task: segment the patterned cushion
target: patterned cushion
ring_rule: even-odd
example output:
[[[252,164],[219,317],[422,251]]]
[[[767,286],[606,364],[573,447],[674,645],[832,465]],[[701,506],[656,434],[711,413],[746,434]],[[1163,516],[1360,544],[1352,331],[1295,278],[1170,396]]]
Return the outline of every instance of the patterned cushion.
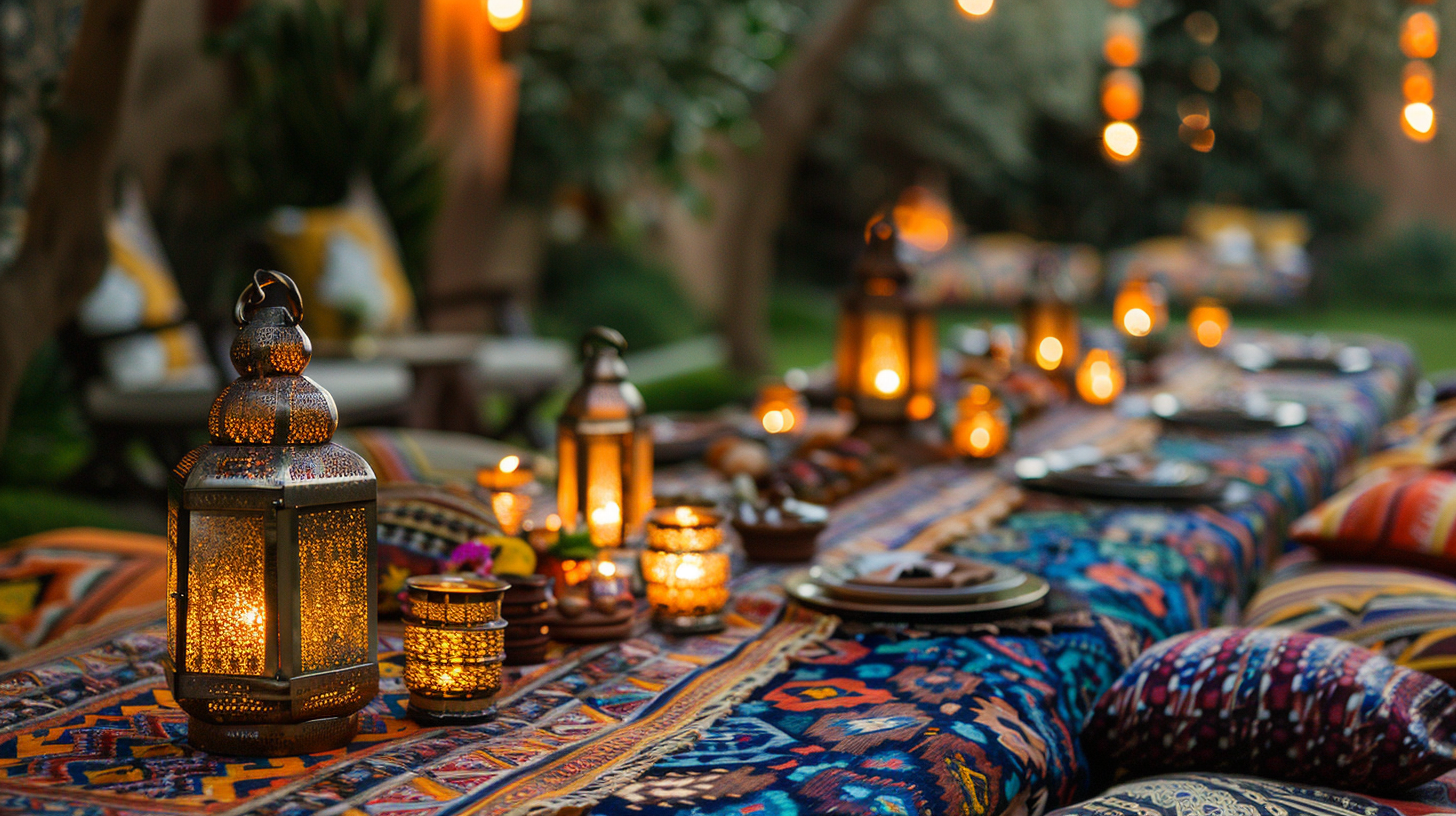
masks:
[[[1378,652],[1400,665],[1425,672],[1456,686],[1456,582],[1434,575],[1395,568],[1326,566],[1266,587],[1251,600],[1242,619],[1247,626],[1282,627],[1343,639]]]
[[[411,328],[415,303],[388,221],[367,184],[357,184],[341,206],[303,209],[292,207],[278,209],[269,220],[267,235],[283,269],[297,281],[307,305],[303,326],[315,340],[343,340],[357,333],[390,335],[403,333]]]
[[[378,498],[379,588],[379,609],[381,614],[393,614],[399,611],[398,595],[408,576],[445,572],[448,557],[462,544],[468,540],[501,535],[491,508],[463,487],[392,482],[380,485]]]
[[[83,333],[98,339],[101,368],[112,385],[122,390],[216,388],[217,374],[196,324],[185,321],[186,307],[150,219],[139,183],[132,179],[123,188],[122,206],[108,219],[107,236],[110,260],[99,282],[79,306],[78,323]]]
[[[1435,678],[1396,665],[1381,656],[1342,640],[1285,630],[1219,628],[1169,638],[1145,651],[1098,701],[1082,732],[1084,749],[1095,776],[1104,782],[1173,771],[1196,770],[1244,773],[1299,782],[1326,782],[1336,777],[1344,788],[1367,792],[1398,792],[1429,781],[1456,767],[1456,749],[1448,742],[1456,722],[1456,690]]]
[[[1354,816],[1410,816],[1410,811],[1387,802],[1324,787],[1301,785],[1246,776],[1199,773],[1189,773],[1155,777],[1120,785],[1090,800],[1054,811],[1048,816],[1305,816],[1334,816],[1339,813]]]
[[[1314,547],[1328,558],[1410,566],[1456,575],[1456,473],[1417,467],[1379,469],[1363,476],[1298,519],[1290,529],[1290,538]]]
[[[166,539],[158,536],[84,528],[73,528],[52,531],[15,540],[0,549],[0,656],[11,657],[88,626],[131,613],[160,607],[165,591]]]

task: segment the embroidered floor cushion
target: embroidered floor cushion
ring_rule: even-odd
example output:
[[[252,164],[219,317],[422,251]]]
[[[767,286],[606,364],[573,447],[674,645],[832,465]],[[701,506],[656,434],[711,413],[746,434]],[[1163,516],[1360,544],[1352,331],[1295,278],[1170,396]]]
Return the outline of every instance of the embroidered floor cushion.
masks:
[[[1410,816],[1435,809],[1424,805],[1412,810],[1381,800],[1319,786],[1298,784],[1247,776],[1200,773],[1187,773],[1143,779],[1117,786],[1090,800],[1054,811],[1048,816],[1335,816],[1340,813],[1355,816]]]
[[[1289,529],[1292,540],[1314,546],[1327,558],[1416,567],[1456,575],[1456,477],[1456,473],[1417,467],[1376,470],[1366,474],[1298,519]]]
[[[1340,638],[1377,652],[1396,663],[1437,677],[1456,686],[1456,581],[1432,574],[1402,569],[1367,566],[1320,566],[1300,575],[1271,584],[1256,595],[1244,611],[1243,622],[1247,626],[1280,627]]]
[[[67,528],[20,538],[0,548],[0,657],[7,658],[74,633],[83,628],[131,613],[160,607],[165,594],[167,540],[159,536],[85,528]]]
[[[1095,780],[1103,783],[1184,770],[1238,773],[1315,784],[1336,779],[1347,789],[1372,793],[1399,793],[1456,768],[1456,750],[1449,741],[1456,722],[1456,690],[1433,677],[1395,665],[1386,658],[1342,640],[1279,629],[1220,628],[1186,634],[1163,641],[1145,651],[1097,702],[1081,736]]]

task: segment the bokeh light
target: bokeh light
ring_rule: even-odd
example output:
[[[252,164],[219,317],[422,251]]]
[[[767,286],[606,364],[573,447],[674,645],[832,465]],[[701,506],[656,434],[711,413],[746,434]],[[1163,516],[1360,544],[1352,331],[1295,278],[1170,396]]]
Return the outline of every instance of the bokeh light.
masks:
[[[1136,157],[1140,148],[1140,134],[1136,126],[1127,122],[1118,121],[1110,123],[1105,127],[1103,134],[1103,144],[1108,155],[1118,161],[1129,161]]]

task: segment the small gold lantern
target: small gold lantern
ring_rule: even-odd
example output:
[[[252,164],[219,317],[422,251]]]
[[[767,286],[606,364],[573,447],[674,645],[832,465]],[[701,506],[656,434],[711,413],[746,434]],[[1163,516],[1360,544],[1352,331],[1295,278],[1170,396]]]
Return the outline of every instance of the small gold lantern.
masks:
[[[975,458],[988,458],[999,454],[1005,447],[1009,439],[1009,421],[1005,407],[987,385],[976,383],[970,386],[957,405],[957,417],[952,432],[952,443],[958,453]]]
[[[647,598],[654,608],[654,619],[659,628],[672,633],[698,633],[718,631],[725,627],[720,613],[729,598],[730,556],[723,548],[722,517],[715,511],[704,508],[677,507],[655,509],[649,517],[647,528],[647,548],[642,552],[641,563]]]
[[[579,516],[584,516],[591,543],[600,548],[618,548],[640,533],[646,514],[653,507],[652,482],[653,448],[650,428],[642,421],[646,406],[636,387],[626,380],[628,370],[621,356],[627,346],[624,337],[613,329],[598,327],[588,332],[581,343],[586,360],[581,385],[571,397],[558,422],[558,509],[565,531],[575,531]]]
[[[511,585],[499,580],[453,575],[412,576],[406,580],[407,605],[405,612],[405,684],[409,691],[409,717],[424,724],[468,724],[482,721],[493,714],[493,699],[502,686],[506,621],[501,616],[502,598]]]
[[[908,295],[910,275],[896,258],[897,232],[891,220],[883,217],[871,223],[867,231],[867,247],[856,268],[854,286],[842,299],[836,345],[837,388],[841,399],[860,419],[875,422],[896,422],[925,420],[935,413],[934,393],[938,376],[938,337],[934,313]]]
[[[173,696],[188,716],[188,743],[210,753],[273,757],[327,750],[347,744],[358,731],[358,713],[378,692],[376,621],[376,479],[368,464],[357,454],[330,441],[337,424],[337,410],[329,394],[302,374],[311,357],[311,342],[299,326],[303,306],[296,286],[284,274],[259,271],[237,302],[234,315],[240,330],[230,354],[240,376],[214,401],[209,418],[210,444],[190,452],[174,469],[168,482],[168,669]]]
[[[763,387],[760,391],[754,413],[764,430],[771,435],[802,433],[806,427],[809,408],[801,393],[785,383],[773,383]]]
[[[1188,322],[1190,333],[1197,343],[1206,348],[1216,348],[1221,344],[1231,325],[1230,311],[1214,298],[1200,298],[1189,312]]]
[[[1165,291],[1161,285],[1142,277],[1132,277],[1125,283],[1114,300],[1114,325],[1127,337],[1135,339],[1146,338],[1161,332],[1166,325],[1168,318]]]
[[[1079,395],[1089,404],[1102,406],[1112,403],[1122,392],[1125,386],[1125,374],[1122,362],[1114,352],[1101,348],[1093,348],[1088,351],[1077,371],[1076,378],[1076,387]]]
[[[1018,317],[1023,343],[1022,362],[1050,374],[1063,374],[1071,371],[1080,355],[1080,330],[1078,313],[1070,298],[1060,290],[1069,284],[1051,253],[1044,253],[1039,259],[1033,271],[1033,279],[1026,298],[1020,305]]]
[[[534,473],[530,467],[523,463],[520,456],[512,454],[502,458],[495,467],[482,467],[477,470],[477,483],[487,493],[492,510],[504,535],[515,536],[520,532],[525,516],[529,511],[533,501],[528,489],[534,479]]]

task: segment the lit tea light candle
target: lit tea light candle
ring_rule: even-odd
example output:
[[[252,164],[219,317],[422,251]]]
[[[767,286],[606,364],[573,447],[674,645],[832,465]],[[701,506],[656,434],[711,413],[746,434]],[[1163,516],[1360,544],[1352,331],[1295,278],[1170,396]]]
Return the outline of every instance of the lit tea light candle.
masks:
[[[489,493],[490,504],[504,534],[514,536],[521,530],[522,523],[532,504],[532,498],[527,489],[534,482],[534,472],[516,455],[508,455],[500,460],[494,468],[482,467],[477,470],[477,483]]]
[[[731,570],[729,554],[723,550],[722,516],[713,509],[682,507],[656,509],[648,518],[647,547],[641,554],[642,575],[646,585],[647,600],[653,605],[657,625],[666,631],[679,633],[719,631],[724,625],[720,612],[729,598],[728,582]]]
[[[1143,338],[1161,330],[1167,321],[1166,297],[1161,286],[1144,278],[1136,277],[1128,280],[1120,290],[1114,302],[1114,323],[1121,332],[1132,338]]]
[[[957,419],[952,431],[952,442],[958,453],[976,458],[988,458],[1000,453],[1007,443],[1009,435],[1009,424],[1004,406],[986,385],[977,383],[971,386],[964,397],[957,403]]]
[[[1107,405],[1114,401],[1121,393],[1125,385],[1125,375],[1122,364],[1116,355],[1106,349],[1095,348],[1088,351],[1079,368],[1076,377],[1076,384],[1079,395],[1087,402],[1094,405]]]
[[[1231,314],[1218,300],[1211,298],[1201,298],[1189,312],[1188,323],[1190,332],[1197,343],[1206,348],[1216,348],[1221,344],[1231,324]]]
[[[760,392],[754,414],[766,432],[770,434],[786,434],[802,432],[807,420],[808,406],[801,394],[786,384],[777,383],[765,386]]]
[[[409,691],[409,716],[426,724],[467,724],[487,719],[493,712],[493,698],[501,690],[506,621],[500,617],[502,597],[510,585],[498,580],[461,576],[429,575],[406,579],[405,638],[405,684]]]

